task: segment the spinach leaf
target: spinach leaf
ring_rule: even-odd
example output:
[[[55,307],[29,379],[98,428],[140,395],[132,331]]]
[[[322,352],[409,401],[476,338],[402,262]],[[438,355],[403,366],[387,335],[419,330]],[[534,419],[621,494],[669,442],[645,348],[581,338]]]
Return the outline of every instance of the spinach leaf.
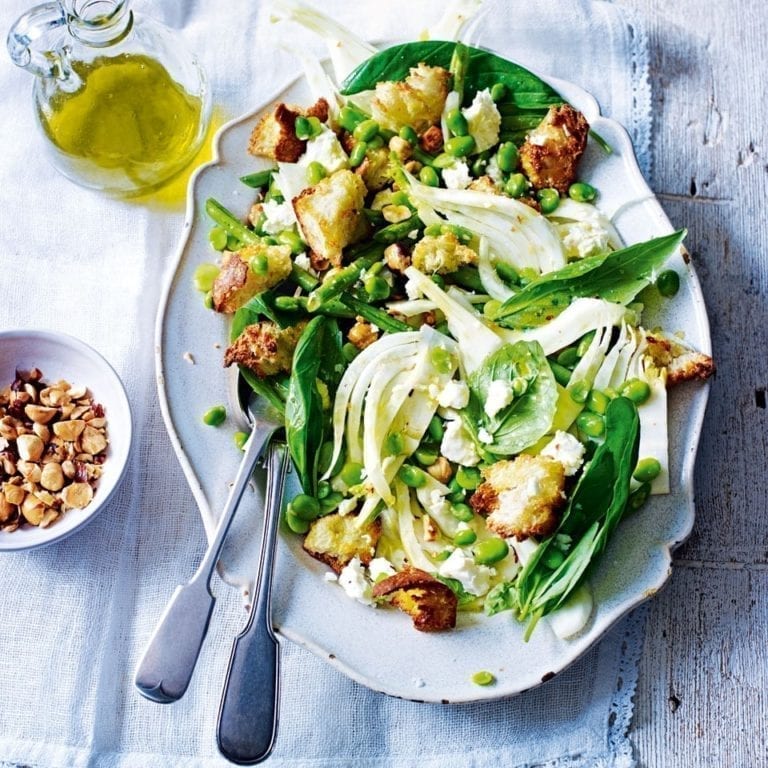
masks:
[[[498,455],[510,455],[518,453],[541,438],[551,426],[558,398],[557,385],[541,345],[537,342],[520,341],[514,344],[506,344],[487,358],[479,368],[470,375],[468,382],[471,396],[468,414],[473,422],[474,435],[481,426],[493,436],[493,442],[482,446],[487,453]],[[493,416],[488,416],[484,408],[493,381],[504,381],[508,388],[516,387],[518,392],[510,403]]]
[[[295,318],[288,313],[281,312],[274,307],[274,294],[270,291],[265,291],[253,297],[234,313],[230,333],[230,337],[233,342],[248,325],[257,323],[265,319],[273,322],[281,328],[284,328],[295,323]]]
[[[595,297],[623,304],[629,303],[651,280],[654,274],[678,249],[686,234],[686,229],[669,234],[604,255],[596,255],[573,262],[558,270],[542,275],[503,303],[494,315],[494,320],[501,325],[512,328],[538,327],[563,311],[577,297]]]
[[[471,101],[477,91],[492,87],[496,83],[504,83],[509,95],[504,107],[504,114],[515,114],[524,110],[531,111],[541,119],[551,105],[563,103],[563,99],[558,93],[533,73],[520,66],[486,50],[469,47],[469,56],[463,80],[464,92],[464,103]],[[441,41],[418,41],[398,45],[382,50],[361,64],[348,75],[341,87],[342,95],[351,95],[375,88],[379,81],[402,81],[409,74],[410,68],[422,63],[450,69],[456,43]]]
[[[540,617],[558,608],[581,582],[590,568],[594,566],[626,509],[632,472],[636,464],[639,441],[639,419],[636,407],[628,398],[619,397],[611,401],[606,411],[606,437],[583,472],[554,535],[542,541],[515,580],[521,617],[531,616],[533,624]],[[570,536],[574,544],[561,564],[554,568],[549,567],[549,556],[560,547],[562,533]]]
[[[251,389],[258,395],[265,398],[269,402],[277,409],[280,414],[285,415],[285,397],[281,391],[280,387],[272,379],[261,379],[251,370],[243,366],[239,366],[239,371],[242,378]]]
[[[320,385],[335,390],[343,370],[343,364],[339,364],[341,357],[341,334],[335,320],[324,316],[317,316],[310,321],[304,329],[295,349],[285,408],[285,415],[287,444],[304,492],[316,496],[319,456],[327,426],[328,418]]]
[[[488,593],[485,598],[484,605],[484,611],[487,616],[492,616],[503,611],[515,609],[518,603],[518,597],[513,582],[505,581],[494,586]]]

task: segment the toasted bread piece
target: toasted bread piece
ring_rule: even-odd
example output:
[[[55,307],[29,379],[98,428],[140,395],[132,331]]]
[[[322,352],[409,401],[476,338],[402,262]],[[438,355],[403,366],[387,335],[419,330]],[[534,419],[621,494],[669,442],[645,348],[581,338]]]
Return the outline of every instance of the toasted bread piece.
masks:
[[[667,368],[667,387],[673,386],[685,381],[697,379],[705,380],[715,373],[715,363],[711,357],[694,349],[675,337],[660,333],[653,332],[646,335],[647,352],[658,366]]]
[[[483,481],[469,500],[476,512],[487,517],[486,524],[489,529],[506,538],[514,536],[520,541],[532,536],[540,537],[550,535],[555,529],[559,521],[558,511],[564,504],[565,471],[562,463],[549,457],[521,454],[513,460],[500,461],[483,470]]]
[[[420,569],[409,567],[377,583],[373,589],[373,597],[378,598],[386,597],[394,605],[411,616],[415,629],[426,632],[441,631],[455,627],[458,601],[454,592],[446,585]]]
[[[252,131],[248,147],[248,151],[253,155],[267,157],[277,161],[295,163],[306,150],[306,141],[298,139],[295,133],[295,121],[298,116],[317,117],[322,123],[328,120],[329,106],[327,101],[322,98],[308,109],[279,103],[273,111],[263,116]]]
[[[378,518],[363,528],[359,527],[355,515],[342,515],[334,513],[319,518],[313,522],[303,542],[304,549],[313,557],[327,564],[338,574],[354,557],[358,557],[363,565],[367,566],[373,558],[381,532],[381,522]]]
[[[247,326],[225,352],[224,363],[227,367],[234,363],[245,366],[263,378],[283,372],[290,372],[295,347],[307,322],[301,322],[294,326],[282,329],[270,321],[262,321]]]
[[[214,282],[212,293],[214,309],[219,312],[231,314],[248,302],[252,297],[282,282],[290,273],[292,264],[290,247],[286,245],[269,245],[261,243],[244,247],[238,251],[224,254],[220,271]],[[263,257],[266,261],[266,271],[258,273],[251,268],[250,264],[253,257]]]
[[[540,124],[530,132],[519,153],[521,167],[531,183],[537,189],[552,187],[564,195],[576,178],[578,163],[586,147],[589,125],[583,114],[567,104],[552,106]]]

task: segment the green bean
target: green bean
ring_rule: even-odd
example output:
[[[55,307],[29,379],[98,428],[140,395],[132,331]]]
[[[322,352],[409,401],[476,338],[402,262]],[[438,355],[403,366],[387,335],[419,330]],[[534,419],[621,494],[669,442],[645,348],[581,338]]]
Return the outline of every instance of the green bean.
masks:
[[[413,330],[408,324],[392,316],[387,312],[364,302],[349,294],[346,294],[341,297],[340,301],[350,309],[354,314],[359,315],[369,322],[375,325],[383,331],[389,333],[408,331]]]
[[[418,216],[414,214],[406,220],[391,224],[375,232],[372,239],[375,243],[393,244],[405,238],[413,231],[421,229],[422,223]]]
[[[367,247],[349,264],[334,274],[328,277],[309,294],[307,307],[310,312],[314,312],[324,303],[339,296],[357,281],[363,271],[368,269],[375,263],[381,259],[385,246],[377,243]]]
[[[477,539],[477,535],[473,529],[465,529],[457,532],[453,539],[453,543],[457,546],[467,546],[473,544]]]
[[[518,150],[514,143],[510,142],[504,142],[499,147],[497,154],[497,163],[500,169],[505,173],[512,173],[516,169],[518,162]]]
[[[308,313],[307,305],[308,299],[302,296],[279,295],[274,298],[274,304],[275,308],[281,311],[292,312],[303,312]],[[326,302],[317,312],[328,316],[348,318],[354,318],[356,313],[337,300]]]
[[[424,165],[435,167],[440,167],[435,164],[436,157],[422,150],[418,145],[414,145],[411,150],[413,158]],[[444,167],[448,166],[441,166]]]
[[[482,565],[490,565],[500,561],[508,555],[509,549],[507,542],[503,539],[495,537],[481,541],[475,548],[474,553],[475,562]]]
[[[661,471],[661,463],[654,457],[646,457],[639,460],[633,474],[634,479],[641,483],[649,483],[658,477]]]
[[[276,169],[267,169],[240,177],[240,181],[247,186],[258,189],[260,188],[267,187],[271,182],[272,176]]]
[[[447,140],[444,145],[444,152],[453,157],[460,158],[466,157],[472,153],[476,145],[474,138],[470,135],[465,136],[455,136]]]
[[[306,270],[293,263],[291,267],[291,271],[289,278],[292,282],[303,290],[309,292],[315,289],[319,284],[318,280]]]
[[[656,286],[660,294],[665,297],[670,298],[674,296],[678,293],[680,286],[680,278],[678,273],[674,270],[663,270],[658,276],[656,280]]]
[[[573,368],[579,360],[579,357],[575,347],[567,347],[558,354],[557,359],[558,364],[562,365],[568,368]]]
[[[577,346],[577,354],[579,358],[583,357],[586,353],[593,341],[595,335],[595,331],[590,331],[582,337]]]
[[[597,190],[591,185],[584,182],[577,182],[570,185],[568,192],[570,198],[578,202],[591,202],[597,197]]]
[[[553,188],[545,188],[537,191],[537,198],[539,201],[542,214],[548,214],[554,212],[559,205],[560,199],[558,191]]]
[[[556,362],[550,360],[549,363],[551,369],[557,383],[564,387],[568,385],[572,372],[571,370]]]
[[[449,71],[453,76],[453,81],[452,90],[458,94],[458,99],[459,103],[463,102],[465,79],[470,57],[470,51],[469,47],[459,42],[456,42],[449,65]]]
[[[351,342],[347,342],[342,345],[341,353],[344,359],[348,363],[355,359],[359,354],[361,350],[352,343]]]
[[[649,384],[644,380],[637,378],[629,378],[619,387],[619,395],[628,398],[638,405],[642,404],[648,400],[651,394],[651,390]]]
[[[421,488],[426,484],[427,480],[425,473],[421,469],[409,464],[403,464],[398,471],[397,476],[406,486],[413,488]]]
[[[257,244],[261,242],[259,236],[240,222],[234,215],[218,202],[212,198],[206,199],[205,208],[206,212],[211,219],[229,234],[231,234],[244,244]]]
[[[485,289],[480,278],[478,270],[475,267],[463,266],[446,276],[451,280],[451,282],[474,291],[481,292],[485,292]]]
[[[512,266],[502,261],[497,261],[494,266],[498,275],[505,282],[509,284],[515,285],[519,284],[519,274]]]
[[[449,131],[455,136],[466,136],[469,132],[469,126],[466,118],[458,107],[448,111],[446,115],[446,124]]]
[[[206,411],[203,416],[203,422],[209,426],[220,426],[226,419],[227,414],[225,406],[217,405]]]

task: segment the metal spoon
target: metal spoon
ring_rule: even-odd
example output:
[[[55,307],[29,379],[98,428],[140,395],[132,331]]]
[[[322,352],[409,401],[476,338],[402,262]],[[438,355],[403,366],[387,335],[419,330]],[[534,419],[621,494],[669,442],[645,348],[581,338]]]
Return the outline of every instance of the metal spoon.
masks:
[[[267,459],[267,482],[264,521],[258,571],[253,602],[248,622],[233,644],[219,711],[217,727],[217,742],[220,752],[232,762],[247,765],[258,763],[267,758],[272,749],[277,731],[279,682],[279,647],[272,628],[271,611],[271,592],[276,536],[286,475],[289,467],[289,454],[284,444],[272,442]]]
[[[252,428],[235,480],[217,526],[214,536],[196,573],[188,583],[177,587],[160,620],[136,671],[135,684],[142,695],[156,702],[169,703],[180,699],[188,687],[209,623],[215,599],[209,588],[210,579],[235,512],[257,462],[264,453],[271,436],[285,424],[278,411],[263,399],[251,394],[248,402],[247,411]]]

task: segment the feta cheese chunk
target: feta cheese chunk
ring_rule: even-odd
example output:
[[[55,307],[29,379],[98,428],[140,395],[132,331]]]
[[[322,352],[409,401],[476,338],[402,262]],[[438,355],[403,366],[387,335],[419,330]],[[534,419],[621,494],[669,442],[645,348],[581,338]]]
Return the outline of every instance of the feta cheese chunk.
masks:
[[[511,381],[507,380],[492,380],[488,387],[484,409],[489,418],[492,418],[509,405],[514,398],[514,391]]]
[[[292,227],[296,222],[296,218],[291,203],[287,201],[281,203],[271,200],[263,204],[262,212],[266,218],[262,226],[263,231],[269,234],[276,234]]]
[[[484,428],[480,428],[478,431],[478,437],[479,441],[485,444],[489,444],[493,443],[494,439],[492,434],[488,430]]]
[[[456,548],[451,554],[441,565],[439,569],[439,574],[444,577],[458,580],[466,592],[477,596],[484,595],[490,588],[491,580],[496,574],[495,568],[476,564],[473,558],[465,553],[462,549]]]
[[[325,168],[329,175],[339,170],[349,167],[348,157],[334,132],[325,126],[322,132],[307,141],[306,151],[299,160],[299,164],[307,168],[311,162],[318,162]]]
[[[480,460],[476,447],[471,437],[463,425],[461,419],[457,417],[449,420],[445,423],[444,434],[441,442],[440,453],[449,460],[464,466],[476,466]]]
[[[578,439],[569,433],[561,431],[556,431],[554,438],[541,450],[541,455],[551,458],[561,463],[564,467],[566,476],[572,476],[577,473],[582,464],[584,459],[585,447]]]
[[[570,259],[578,259],[606,252],[610,249],[610,234],[596,219],[571,223],[561,226],[562,241],[566,257]]]
[[[358,557],[354,557],[342,570],[338,577],[338,581],[346,594],[351,598],[365,605],[375,605],[372,596],[372,586],[370,582],[366,577],[364,567]]]
[[[490,93],[487,88],[477,92],[470,106],[461,111],[467,121],[470,135],[474,138],[476,146],[475,151],[479,153],[491,148],[498,143],[501,124],[501,115]]]
[[[440,391],[437,397],[438,403],[443,408],[461,409],[466,407],[469,401],[469,390],[468,386],[465,382],[454,379],[447,383],[445,387]]]
[[[368,567],[370,579],[374,582],[393,575],[397,572],[390,561],[383,557],[378,557],[372,559]]]
[[[467,188],[473,180],[469,170],[467,163],[459,160],[448,167],[442,170],[442,178],[446,188],[459,190]]]

